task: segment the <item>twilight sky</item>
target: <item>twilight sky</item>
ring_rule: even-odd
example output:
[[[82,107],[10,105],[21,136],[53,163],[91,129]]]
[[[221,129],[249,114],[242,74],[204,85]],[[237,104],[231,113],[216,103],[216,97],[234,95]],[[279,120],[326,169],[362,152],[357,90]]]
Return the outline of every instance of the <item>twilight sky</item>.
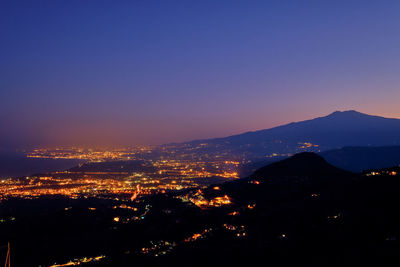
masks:
[[[326,115],[336,110],[354,109],[366,113],[400,118],[400,0],[366,1],[320,1],[294,0],[244,1],[172,1],[109,1],[59,0],[37,1],[1,0],[0,5],[0,146],[31,145],[112,144],[116,145],[137,144],[154,144],[230,135],[246,131],[268,128],[285,123]]]

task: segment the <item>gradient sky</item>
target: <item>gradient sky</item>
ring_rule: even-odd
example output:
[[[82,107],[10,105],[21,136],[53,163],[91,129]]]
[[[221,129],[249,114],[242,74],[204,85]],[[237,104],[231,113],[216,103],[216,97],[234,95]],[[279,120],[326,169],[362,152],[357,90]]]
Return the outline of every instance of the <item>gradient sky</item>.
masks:
[[[246,131],[268,128],[285,123],[326,115],[336,110],[356,109],[361,112],[390,117],[400,117],[400,1],[306,1],[233,1],[143,1],[80,1],[65,0],[33,1],[1,0],[0,6],[0,146],[30,145],[113,144],[154,144],[230,135]]]

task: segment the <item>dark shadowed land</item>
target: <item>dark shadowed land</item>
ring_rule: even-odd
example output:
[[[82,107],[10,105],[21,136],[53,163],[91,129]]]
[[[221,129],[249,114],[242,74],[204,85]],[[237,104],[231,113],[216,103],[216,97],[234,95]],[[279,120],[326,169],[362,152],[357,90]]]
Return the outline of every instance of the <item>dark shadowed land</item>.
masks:
[[[128,203],[120,198],[99,199],[85,198],[72,199],[60,198],[42,198],[35,200],[9,200],[2,203],[1,218],[2,243],[10,240],[13,245],[13,260],[18,266],[61,263],[85,257],[101,257],[95,266],[171,266],[192,264],[255,264],[260,263],[276,266],[389,266],[398,263],[400,214],[396,205],[400,200],[400,173],[398,168],[359,174],[355,174],[333,167],[317,154],[303,153],[260,169],[248,178],[198,190],[145,197]]]
[[[385,146],[381,147],[345,147],[341,149],[331,150],[319,153],[320,155],[333,165],[350,171],[356,172],[360,172],[365,170],[386,168],[400,165],[400,146]]]

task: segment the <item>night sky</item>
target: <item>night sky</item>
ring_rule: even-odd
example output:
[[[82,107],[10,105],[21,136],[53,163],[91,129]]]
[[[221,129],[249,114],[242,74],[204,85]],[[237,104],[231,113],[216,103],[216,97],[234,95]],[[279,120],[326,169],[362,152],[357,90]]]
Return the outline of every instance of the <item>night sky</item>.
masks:
[[[39,1],[0,0],[0,146],[23,146],[87,144],[127,145],[132,144],[156,144],[230,135],[252,130],[268,128],[285,123],[326,115],[336,110],[354,109],[366,113],[400,118],[400,1],[297,1],[217,1],[83,1],[60,0]]]

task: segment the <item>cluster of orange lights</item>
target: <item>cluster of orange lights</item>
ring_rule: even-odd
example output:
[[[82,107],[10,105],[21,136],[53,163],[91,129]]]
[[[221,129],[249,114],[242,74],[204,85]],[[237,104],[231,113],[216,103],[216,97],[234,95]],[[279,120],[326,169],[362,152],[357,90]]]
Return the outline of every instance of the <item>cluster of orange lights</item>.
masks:
[[[63,195],[72,198],[76,198],[82,195],[94,197],[106,194],[126,194],[131,195],[138,194],[137,190],[132,189],[131,184],[117,179],[96,179],[92,178],[78,179],[65,179],[50,177],[38,177],[40,178],[14,179],[1,180],[0,185],[0,200],[1,200],[11,197],[34,198],[45,195]]]
[[[135,147],[125,148],[103,149],[87,149],[79,147],[49,148],[38,148],[28,152],[26,157],[35,158],[65,159],[78,159],[85,160],[93,162],[101,162],[109,160],[127,160],[136,159],[137,155],[151,152],[153,149],[153,147],[147,146],[137,146]]]
[[[206,229],[200,233],[196,233],[189,237],[184,240],[184,242],[192,242],[205,237],[205,235],[211,232],[211,229]]]
[[[235,232],[235,236],[238,237],[245,237],[247,235],[246,228],[244,225],[236,226],[237,225],[228,224],[224,224],[223,227],[226,230]]]
[[[222,161],[220,160],[208,161],[192,160],[194,161],[180,160],[165,160],[167,159],[154,162],[154,166],[159,169],[157,174],[163,176],[192,178],[194,177],[201,178],[212,177],[217,176],[229,179],[235,179],[240,177],[237,171],[239,162],[233,161]],[[211,166],[213,168],[207,168]]]
[[[89,258],[85,257],[80,259],[75,259],[66,263],[62,264],[56,264],[49,266],[52,267],[56,267],[73,266],[79,266],[85,263],[92,263],[97,262],[105,258],[106,257],[102,255],[102,256],[95,257],[91,257]]]

